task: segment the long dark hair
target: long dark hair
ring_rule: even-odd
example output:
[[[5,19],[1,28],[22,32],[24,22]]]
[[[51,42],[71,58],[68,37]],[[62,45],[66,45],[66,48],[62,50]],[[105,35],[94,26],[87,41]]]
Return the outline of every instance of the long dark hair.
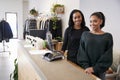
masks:
[[[70,26],[68,27],[73,27],[74,25],[73,18],[73,14],[77,12],[79,12],[81,14],[82,18],[81,27],[84,27],[86,25],[83,13],[79,10],[75,9],[70,13],[69,21],[68,25]]]
[[[90,17],[95,15],[96,16],[100,19],[103,20],[102,25],[101,23],[100,28],[103,28],[105,24],[105,17],[103,13],[101,12],[95,12],[93,13],[92,13]]]

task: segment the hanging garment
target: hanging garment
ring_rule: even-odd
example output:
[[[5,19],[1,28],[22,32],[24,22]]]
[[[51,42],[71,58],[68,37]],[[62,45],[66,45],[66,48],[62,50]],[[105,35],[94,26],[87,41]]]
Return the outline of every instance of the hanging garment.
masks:
[[[1,43],[2,41],[2,30],[1,29],[2,29],[0,25],[0,41]]]
[[[0,35],[1,33],[0,38],[1,42],[3,40],[7,40],[7,41],[11,38],[13,38],[13,34],[10,26],[9,23],[4,20],[3,19],[0,23]]]
[[[28,34],[29,34],[29,30],[32,29],[37,29],[37,23],[36,19],[26,19],[24,26],[23,37],[25,40],[25,35]]]

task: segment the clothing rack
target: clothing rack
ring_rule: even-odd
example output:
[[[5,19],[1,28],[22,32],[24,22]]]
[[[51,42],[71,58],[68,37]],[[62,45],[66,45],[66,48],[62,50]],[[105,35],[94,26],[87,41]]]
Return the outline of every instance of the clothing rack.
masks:
[[[32,29],[41,30],[47,30],[48,31],[49,30],[52,34],[52,38],[55,39],[59,39],[60,41],[60,37],[62,40],[62,19],[61,18],[56,16],[56,15],[42,14],[42,13],[37,17],[32,19],[30,18],[25,21],[23,35],[24,40],[25,38],[25,36],[30,34],[31,26],[32,25],[33,26]],[[32,23],[32,20],[35,20],[35,23],[33,23],[34,21]]]
[[[9,48],[7,45],[5,45],[5,42],[9,42],[9,39],[13,37],[12,31],[11,31],[11,29],[8,23],[4,19],[0,21],[0,29],[2,30],[0,31],[1,33],[0,34],[1,34],[1,42],[2,42],[2,48],[4,49],[2,51],[0,51],[0,53],[8,52],[9,54],[11,54],[11,52],[6,50],[6,47]],[[10,32],[11,35],[6,37],[6,38],[5,33],[9,34],[9,32]],[[6,25],[5,24],[7,24],[7,26],[8,28],[5,28]],[[9,30],[8,29],[9,28]],[[8,32],[8,31],[10,31]],[[3,22],[2,22],[3,21]],[[5,21],[5,22],[4,21]],[[6,30],[5,30],[6,29]],[[7,31],[7,32],[6,31]]]

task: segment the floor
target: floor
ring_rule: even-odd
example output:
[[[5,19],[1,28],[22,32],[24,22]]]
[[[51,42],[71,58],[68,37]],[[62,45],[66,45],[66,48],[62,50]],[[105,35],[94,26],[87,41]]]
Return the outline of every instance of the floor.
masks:
[[[4,42],[0,43],[0,80],[10,80],[10,74],[13,72],[14,68],[14,61],[16,57],[17,59],[17,41],[19,40],[15,39],[11,39],[9,42],[5,42],[5,46],[3,48],[3,43]],[[3,52],[4,50],[5,48],[5,52]]]

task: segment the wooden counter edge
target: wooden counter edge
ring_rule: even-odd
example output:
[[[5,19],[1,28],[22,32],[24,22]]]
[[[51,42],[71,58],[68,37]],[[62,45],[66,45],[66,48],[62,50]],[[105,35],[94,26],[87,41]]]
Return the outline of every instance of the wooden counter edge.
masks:
[[[72,65],[80,70],[84,71],[84,69],[83,69],[76,64],[68,60],[66,61],[71,64],[72,64]],[[97,80],[101,80],[101,79],[94,75],[90,75],[92,76]]]

